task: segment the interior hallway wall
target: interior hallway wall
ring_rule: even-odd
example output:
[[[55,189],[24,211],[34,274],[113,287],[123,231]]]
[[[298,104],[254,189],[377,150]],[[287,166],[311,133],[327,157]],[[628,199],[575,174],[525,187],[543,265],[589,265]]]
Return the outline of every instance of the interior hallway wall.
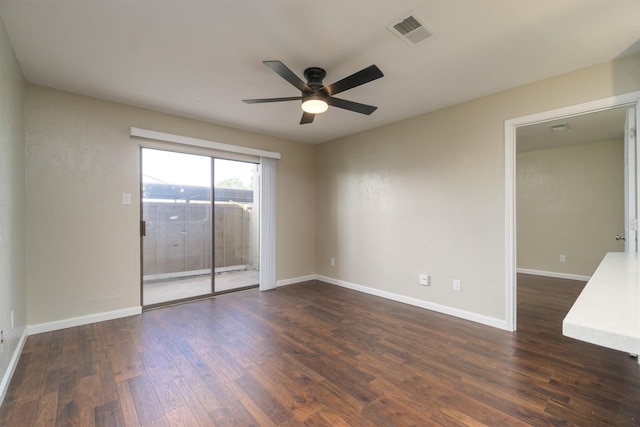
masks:
[[[613,140],[525,152],[517,155],[516,175],[517,207],[517,268],[547,272],[584,276],[591,276],[604,256],[608,252],[624,251],[624,241],[615,241],[615,235],[624,234],[624,140]],[[560,262],[560,255],[565,255],[566,262]]]

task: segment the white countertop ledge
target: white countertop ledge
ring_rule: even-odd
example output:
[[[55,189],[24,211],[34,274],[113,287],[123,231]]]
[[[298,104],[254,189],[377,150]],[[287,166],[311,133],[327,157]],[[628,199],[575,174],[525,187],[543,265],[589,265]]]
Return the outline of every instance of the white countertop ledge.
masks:
[[[640,318],[638,312],[640,308],[640,295],[639,288],[640,284],[639,257],[637,252],[611,252],[606,255],[568,313],[563,322],[563,335],[602,346],[634,354],[640,354]]]

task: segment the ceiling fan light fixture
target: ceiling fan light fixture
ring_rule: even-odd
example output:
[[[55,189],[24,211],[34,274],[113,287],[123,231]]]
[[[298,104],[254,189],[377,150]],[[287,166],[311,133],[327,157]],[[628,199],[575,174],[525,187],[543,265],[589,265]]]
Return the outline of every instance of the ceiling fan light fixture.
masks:
[[[316,115],[325,112],[329,105],[346,110],[366,115],[372,114],[378,107],[333,97],[334,95],[383,77],[382,71],[374,64],[327,86],[322,82],[326,74],[324,69],[317,67],[309,67],[304,70],[304,75],[307,81],[306,83],[280,61],[272,60],[263,62],[265,65],[301,92],[301,96],[255,99],[243,99],[242,101],[248,104],[293,101],[301,101],[301,107],[304,112],[300,121],[300,125],[309,124],[313,122]]]
[[[328,105],[326,101],[323,97],[315,95],[310,96],[305,98],[302,103],[302,110],[307,113],[313,114],[317,114],[325,112],[328,108]]]

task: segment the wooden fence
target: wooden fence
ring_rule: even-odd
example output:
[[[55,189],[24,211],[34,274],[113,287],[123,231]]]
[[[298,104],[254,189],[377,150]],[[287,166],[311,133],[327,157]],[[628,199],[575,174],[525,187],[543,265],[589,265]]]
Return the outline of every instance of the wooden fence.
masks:
[[[203,273],[211,270],[211,205],[207,203],[171,203],[155,202],[143,202],[143,219],[146,223],[146,234],[143,240],[143,270],[145,276],[166,277],[194,274]],[[215,250],[214,257],[216,270],[223,270],[228,267],[249,265],[254,266],[258,261],[253,259],[251,244],[256,241],[252,236],[252,208],[248,205],[230,202],[215,202],[214,207],[215,230],[214,241]]]

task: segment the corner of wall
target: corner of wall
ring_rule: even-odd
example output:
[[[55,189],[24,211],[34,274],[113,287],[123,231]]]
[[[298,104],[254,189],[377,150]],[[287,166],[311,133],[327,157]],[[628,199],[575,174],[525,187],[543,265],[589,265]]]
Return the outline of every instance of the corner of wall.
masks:
[[[10,380],[16,365],[25,340],[26,314],[26,304],[25,217],[25,140],[24,95],[25,82],[2,20],[0,20],[0,211],[0,286],[0,329],[5,340],[0,346],[0,396],[3,400]]]

